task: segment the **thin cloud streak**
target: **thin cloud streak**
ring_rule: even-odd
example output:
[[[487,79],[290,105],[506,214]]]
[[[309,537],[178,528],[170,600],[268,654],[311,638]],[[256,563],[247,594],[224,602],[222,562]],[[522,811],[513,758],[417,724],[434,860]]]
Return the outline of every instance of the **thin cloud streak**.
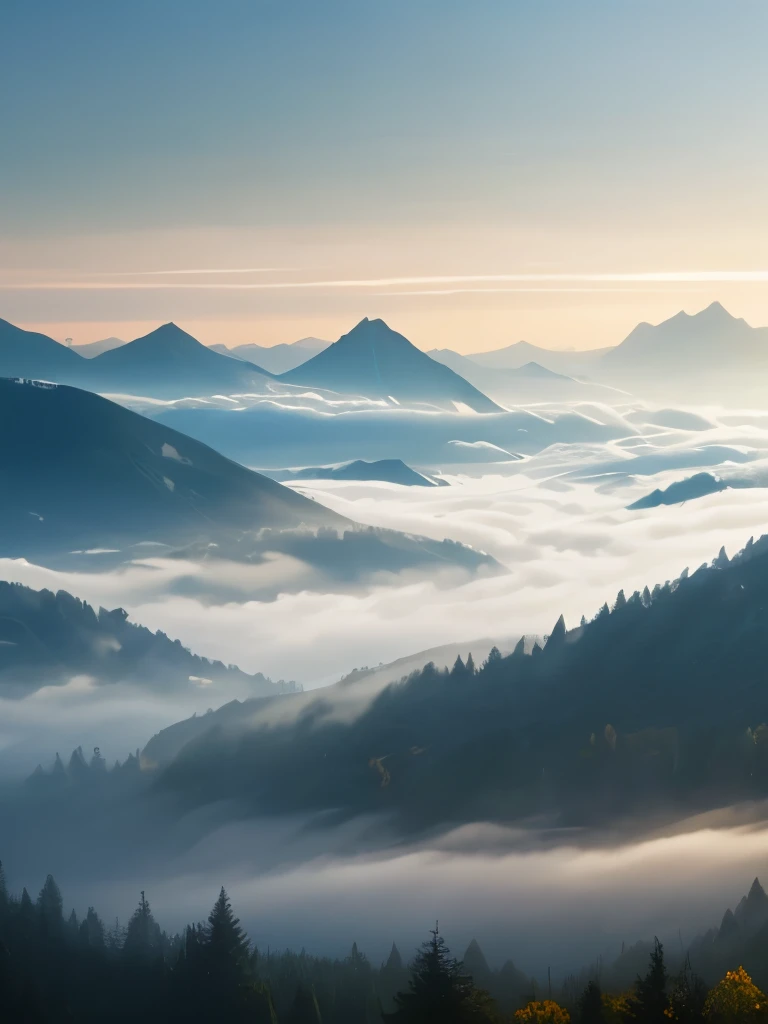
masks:
[[[566,287],[532,287],[510,288],[471,288],[462,288],[396,291],[375,293],[376,297],[439,296],[448,296],[466,294],[624,294],[644,295],[649,294],[665,294],[668,289],[656,288]],[[705,289],[695,288],[678,289],[679,292],[700,294]]]
[[[563,285],[567,291],[581,291],[577,286],[670,284],[755,283],[768,284],[768,270],[721,270],[717,271],[659,271],[620,273],[530,273],[471,275],[438,275],[351,279],[335,279],[302,281],[238,282],[153,282],[115,280],[53,281],[0,284],[0,290],[85,290],[191,290],[258,291],[365,289],[439,285],[470,285],[507,284],[526,286],[537,285]],[[114,276],[150,276],[202,274],[225,274],[278,272],[278,268],[235,269],[134,272]],[[403,294],[420,294],[416,291],[409,291]],[[421,294],[435,294],[430,290]],[[458,288],[457,293],[467,289]]]
[[[105,275],[116,277],[147,276],[182,275],[227,274],[272,273],[282,273],[295,272],[298,268],[286,267],[258,267],[254,268],[217,268],[195,269],[178,269],[129,271],[117,272]]]

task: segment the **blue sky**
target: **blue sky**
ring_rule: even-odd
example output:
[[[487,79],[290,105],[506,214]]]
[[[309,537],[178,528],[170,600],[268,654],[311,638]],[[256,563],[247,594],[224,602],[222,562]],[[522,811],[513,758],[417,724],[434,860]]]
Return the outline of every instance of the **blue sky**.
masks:
[[[768,80],[762,45],[768,34],[768,6],[759,2],[477,2],[290,2],[286,0],[70,3],[5,0],[2,32],[9,42],[0,69],[0,316],[86,337],[135,329],[157,318],[188,322],[206,340],[290,340],[302,333],[339,333],[363,314],[384,315],[428,347],[446,337],[465,351],[526,336],[541,343],[588,345],[620,340],[638,318],[653,319],[718,297],[752,319],[768,321],[765,286],[753,284],[557,291],[475,291],[453,296],[388,294],[322,289],[283,294],[216,291],[209,276],[190,277],[185,289],[88,286],[97,274],[173,269],[281,268],[263,281],[535,273],[543,268],[572,273],[763,269],[768,266],[765,116]],[[245,279],[216,276],[221,285]]]

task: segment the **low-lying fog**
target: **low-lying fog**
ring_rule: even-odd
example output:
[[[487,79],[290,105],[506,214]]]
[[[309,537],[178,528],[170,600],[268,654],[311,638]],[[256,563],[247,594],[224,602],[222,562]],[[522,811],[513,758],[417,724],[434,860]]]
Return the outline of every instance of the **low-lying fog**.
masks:
[[[300,489],[359,522],[442,538],[449,537],[488,551],[509,569],[507,574],[473,579],[456,570],[428,577],[410,574],[383,578],[354,593],[335,587],[282,594],[273,600],[254,600],[264,568],[213,560],[198,564],[150,556],[109,572],[95,572],[93,558],[83,553],[83,571],[58,572],[19,560],[0,559],[0,577],[37,588],[64,589],[98,606],[127,608],[134,621],[165,632],[197,653],[312,687],[332,682],[355,667],[378,665],[433,647],[462,641],[468,650],[476,638],[548,633],[561,611],[570,625],[593,615],[604,601],[612,602],[620,586],[627,592],[670,579],[713,558],[723,544],[732,555],[753,535],[762,535],[768,521],[768,488],[727,490],[681,504],[630,512],[626,506],[645,494],[705,467],[722,474],[759,465],[768,435],[761,425],[721,423],[704,431],[667,430],[623,444],[557,445],[521,463],[472,467],[445,475],[450,487],[410,488],[380,483],[301,482]],[[120,758],[166,724],[244,694],[208,690],[191,684],[187,697],[158,698],[149,679],[145,689],[100,688],[97,681],[80,679],[61,691],[51,688],[20,701],[1,703],[0,766],[30,767],[57,749],[99,745]],[[274,561],[266,566],[271,578],[287,571],[293,580],[302,568]],[[488,652],[474,647],[476,661]]]
[[[382,853],[365,852],[368,822],[355,822],[331,832],[308,830],[302,823],[265,821],[227,826],[153,877],[134,877],[120,865],[118,882],[77,879],[77,867],[58,864],[53,851],[51,869],[64,889],[65,907],[75,906],[79,914],[94,904],[106,919],[127,920],[144,888],[156,916],[168,929],[180,929],[187,921],[205,919],[222,883],[226,886],[244,926],[261,949],[304,946],[311,952],[345,956],[355,940],[376,964],[386,958],[393,940],[409,956],[437,918],[448,942],[460,955],[474,936],[495,968],[510,956],[521,969],[541,975],[549,965],[558,978],[602,957],[607,962],[619,955],[622,945],[659,936],[674,952],[707,928],[718,925],[726,908],[735,906],[757,874],[768,882],[768,829],[715,818],[683,823],[676,833],[624,845],[579,847],[578,836],[527,833],[483,825],[468,826],[420,844],[393,847]],[[12,883],[36,891],[42,882],[25,865],[12,872]]]

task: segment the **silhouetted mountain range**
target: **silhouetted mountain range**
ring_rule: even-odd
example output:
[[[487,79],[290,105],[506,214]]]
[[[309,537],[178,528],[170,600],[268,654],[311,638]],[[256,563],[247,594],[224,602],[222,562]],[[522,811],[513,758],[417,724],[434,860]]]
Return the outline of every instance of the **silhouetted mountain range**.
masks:
[[[197,656],[160,631],[155,633],[128,620],[128,613],[121,609],[94,608],[66,592],[36,591],[21,585],[0,581],[0,691],[4,697],[21,696],[41,685],[55,685],[79,674],[96,677],[100,683],[133,682],[154,691],[187,690],[194,686],[209,687],[213,684],[236,685],[255,696],[271,696],[300,689],[295,683],[274,683],[262,674],[248,675],[237,668]]]
[[[105,350],[87,359],[46,336],[22,330],[4,321],[0,321],[0,376],[39,379],[109,393],[131,393],[163,398],[176,398],[186,395],[208,395],[222,391],[229,393],[257,388],[264,389],[271,375],[254,365],[214,352],[172,323],[165,324],[142,338]]]
[[[269,374],[251,363],[221,355],[201,343],[173,323],[167,323],[143,337],[103,353],[88,362],[83,382],[94,390],[166,397],[235,392],[264,387]]]
[[[615,347],[582,351],[550,350],[522,342],[498,350],[461,356],[450,351],[433,354],[453,366],[468,370],[464,359],[486,370],[505,371],[520,368],[532,361],[552,371],[581,378],[583,386],[609,385],[651,397],[685,399],[690,403],[698,401],[752,401],[761,395],[768,381],[768,327],[752,328],[745,320],[734,317],[718,302],[714,302],[694,315],[681,311],[660,324],[640,323]],[[485,378],[469,371],[463,374],[476,385],[491,390]],[[505,394],[511,383],[500,377],[493,394]]]
[[[284,373],[300,365],[327,348],[332,343],[312,336],[289,344],[279,344],[272,346],[262,346],[255,344],[245,344],[229,348],[221,344],[211,345],[212,349],[221,354],[252,362],[274,374]]]
[[[281,375],[279,381],[377,397],[398,404],[419,405],[456,410],[464,407],[477,412],[499,412],[498,406],[451,369],[435,361],[413,345],[402,335],[390,329],[384,321],[365,318],[352,330],[322,352],[293,370]]]
[[[736,367],[743,368],[745,364],[764,371],[768,365],[768,328],[753,328],[743,319],[734,317],[717,301],[691,316],[683,311],[657,325],[641,323],[617,346],[606,353],[601,360],[601,373],[625,373],[690,375],[695,378],[703,373],[724,373]]]
[[[549,370],[569,376],[591,376],[593,369],[599,364],[601,357],[610,350],[606,348],[585,350],[559,349],[548,349],[522,340],[503,348],[479,353],[473,353],[466,357],[479,366],[494,369],[519,369],[532,361]]]
[[[462,356],[450,349],[430,351],[431,358],[448,366],[478,388],[499,402],[510,404],[522,404],[546,402],[622,402],[627,400],[626,393],[602,384],[581,380],[549,369],[534,360],[516,368],[507,368],[478,365],[473,356]]]

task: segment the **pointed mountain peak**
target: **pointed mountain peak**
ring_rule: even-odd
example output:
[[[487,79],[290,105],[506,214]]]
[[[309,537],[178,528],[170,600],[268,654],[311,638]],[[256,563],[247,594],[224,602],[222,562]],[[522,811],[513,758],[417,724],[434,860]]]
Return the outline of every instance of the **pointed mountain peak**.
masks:
[[[145,349],[155,352],[171,349],[188,350],[194,348],[206,349],[204,345],[173,322],[167,322],[146,335],[134,340],[114,351],[124,352],[131,350]]]
[[[719,301],[715,300],[708,306],[695,315],[702,318],[735,320],[736,318],[731,315]]]

